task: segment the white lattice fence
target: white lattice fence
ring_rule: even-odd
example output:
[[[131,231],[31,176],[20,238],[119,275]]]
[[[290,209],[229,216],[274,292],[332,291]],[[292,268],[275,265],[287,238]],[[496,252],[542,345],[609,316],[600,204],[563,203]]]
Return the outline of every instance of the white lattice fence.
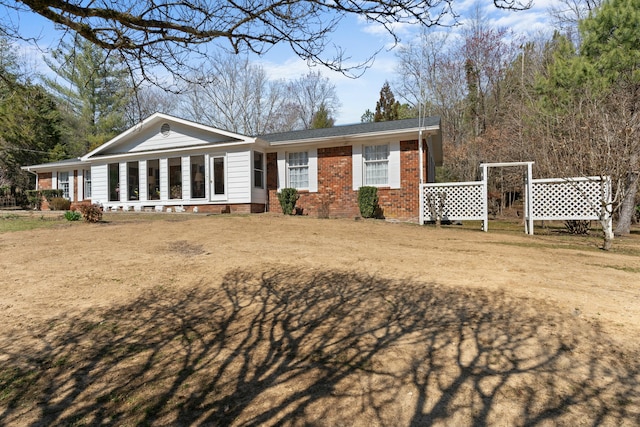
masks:
[[[422,211],[424,215],[423,221],[436,221],[432,214],[432,206],[436,212],[440,212],[441,206],[441,202],[444,201],[444,205],[442,208],[442,220],[481,220],[485,218],[487,207],[485,186],[483,182],[477,182],[448,183],[444,184],[423,184],[421,187],[421,195]]]
[[[537,220],[596,220],[600,217],[603,201],[610,202],[610,179],[598,177],[585,177],[583,178],[551,179],[538,179],[532,180],[532,219]]]

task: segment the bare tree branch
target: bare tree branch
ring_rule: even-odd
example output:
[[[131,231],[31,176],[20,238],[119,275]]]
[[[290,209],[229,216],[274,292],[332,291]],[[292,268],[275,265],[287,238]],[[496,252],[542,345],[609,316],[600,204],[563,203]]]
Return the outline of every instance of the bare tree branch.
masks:
[[[237,53],[245,51],[262,54],[277,44],[288,44],[297,55],[304,59],[347,74],[369,64],[369,59],[353,66],[347,65],[344,51],[337,47],[332,54],[329,36],[346,15],[360,15],[369,22],[381,24],[397,42],[394,24],[405,23],[427,26],[440,25],[447,19],[455,21],[457,17],[452,8],[453,0],[306,0],[302,1],[286,0],[128,0],[116,2],[109,0],[84,1],[80,0],[0,0],[0,5],[20,13],[33,12],[51,21],[61,28],[73,31],[106,50],[119,52],[124,62],[135,63],[141,76],[149,77],[148,69],[161,66],[175,74],[182,67],[193,63],[195,53],[205,58],[212,41]],[[6,17],[0,19],[4,34],[14,37],[21,37],[20,23]],[[510,9],[525,9],[531,6],[529,2],[517,0],[494,0],[495,7]]]

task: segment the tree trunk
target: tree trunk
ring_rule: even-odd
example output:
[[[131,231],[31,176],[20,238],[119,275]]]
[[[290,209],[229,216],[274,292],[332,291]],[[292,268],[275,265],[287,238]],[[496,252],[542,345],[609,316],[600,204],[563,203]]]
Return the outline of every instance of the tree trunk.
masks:
[[[637,170],[638,168],[638,154],[631,155],[630,168],[625,181],[624,196],[621,205],[619,219],[614,234],[617,235],[626,235],[630,234],[630,231],[632,219],[635,213],[635,198],[637,193],[640,174]]]

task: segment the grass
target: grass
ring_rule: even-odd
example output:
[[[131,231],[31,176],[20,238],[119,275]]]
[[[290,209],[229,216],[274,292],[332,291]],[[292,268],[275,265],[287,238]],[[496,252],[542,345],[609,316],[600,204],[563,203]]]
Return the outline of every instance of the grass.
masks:
[[[53,216],[49,214],[33,214],[29,215],[7,214],[0,216],[0,233],[22,231],[44,228],[50,228],[70,223],[64,218],[62,213],[58,215]]]

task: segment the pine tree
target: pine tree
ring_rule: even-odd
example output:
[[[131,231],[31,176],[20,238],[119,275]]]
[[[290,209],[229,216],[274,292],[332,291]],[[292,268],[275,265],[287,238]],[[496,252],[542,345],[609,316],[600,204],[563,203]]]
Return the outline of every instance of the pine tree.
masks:
[[[380,98],[376,105],[374,116],[374,122],[399,120],[399,113],[400,103],[396,101],[393,93],[388,82],[385,82],[380,92]]]
[[[50,58],[45,58],[45,62],[61,79],[46,78],[45,83],[55,95],[63,111],[68,112],[67,121],[69,154],[79,155],[105,142],[126,128],[125,110],[132,94],[127,72],[114,57],[108,56],[98,47],[83,39],[77,38],[73,44],[61,43],[61,48],[55,51]]]
[[[317,112],[313,116],[310,128],[312,129],[329,128],[334,126],[335,120],[331,116],[324,103],[322,103],[319,108]]]

